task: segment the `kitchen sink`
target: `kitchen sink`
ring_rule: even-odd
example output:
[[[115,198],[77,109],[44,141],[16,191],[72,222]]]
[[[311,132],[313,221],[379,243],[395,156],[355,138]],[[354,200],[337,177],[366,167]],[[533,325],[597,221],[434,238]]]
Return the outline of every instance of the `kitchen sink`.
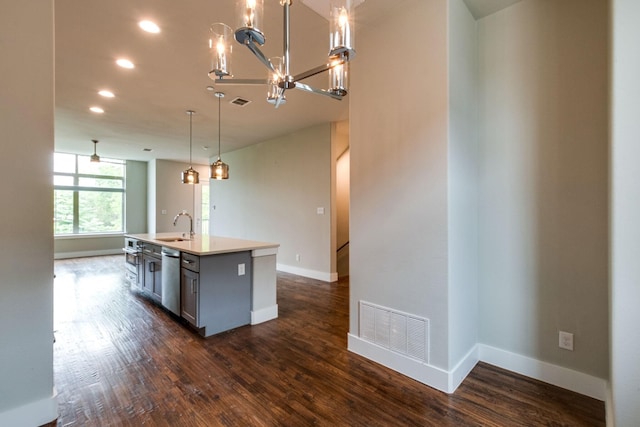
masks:
[[[190,239],[179,237],[165,237],[163,238],[156,238],[155,240],[161,241],[164,242],[174,242],[189,241]]]

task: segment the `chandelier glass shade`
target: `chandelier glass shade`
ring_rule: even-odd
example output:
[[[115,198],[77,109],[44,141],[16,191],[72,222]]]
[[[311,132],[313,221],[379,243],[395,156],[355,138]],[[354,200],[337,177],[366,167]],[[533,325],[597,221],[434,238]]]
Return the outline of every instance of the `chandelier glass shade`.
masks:
[[[209,32],[209,48],[211,60],[211,70],[208,75],[213,79],[232,76],[231,65],[231,56],[233,45],[233,30],[229,26],[222,23],[215,23],[211,25]]]
[[[219,23],[213,24],[210,29],[209,46],[212,66],[208,76],[218,85],[267,85],[267,101],[277,107],[285,102],[285,91],[289,89],[297,89],[330,97],[340,101],[348,93],[349,79],[348,62],[355,57],[353,4],[355,0],[330,0],[329,20],[330,40],[327,60],[323,64],[298,74],[291,74],[290,23],[290,8],[293,0],[279,0],[283,10],[283,55],[276,58],[267,58],[259,47],[265,44],[265,36],[262,31],[264,0],[236,0],[236,30],[232,32],[235,40],[242,45],[246,46],[267,69],[267,79],[234,79],[231,71],[231,60],[230,27]],[[329,89],[318,89],[302,82],[303,80],[329,70]]]

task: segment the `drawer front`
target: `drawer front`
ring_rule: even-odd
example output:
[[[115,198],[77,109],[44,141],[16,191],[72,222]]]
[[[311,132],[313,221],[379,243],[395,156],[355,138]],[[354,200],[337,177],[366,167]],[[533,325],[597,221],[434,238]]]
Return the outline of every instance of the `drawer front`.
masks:
[[[181,266],[195,272],[199,272],[199,257],[195,255],[183,252],[181,254]]]
[[[148,243],[144,243],[143,253],[156,256],[161,258],[161,248],[160,246]]]

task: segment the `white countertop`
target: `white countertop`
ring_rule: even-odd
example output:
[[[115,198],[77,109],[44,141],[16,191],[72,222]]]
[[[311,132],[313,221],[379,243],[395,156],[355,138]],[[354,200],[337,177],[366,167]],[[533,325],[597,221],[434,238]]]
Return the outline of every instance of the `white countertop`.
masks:
[[[151,233],[149,234],[126,234],[125,236],[162,246],[201,256],[207,255],[263,249],[277,249],[280,245],[276,243],[263,242],[232,238],[204,235],[195,235],[192,240],[174,241],[166,241],[166,239],[178,239],[183,238],[181,233]]]

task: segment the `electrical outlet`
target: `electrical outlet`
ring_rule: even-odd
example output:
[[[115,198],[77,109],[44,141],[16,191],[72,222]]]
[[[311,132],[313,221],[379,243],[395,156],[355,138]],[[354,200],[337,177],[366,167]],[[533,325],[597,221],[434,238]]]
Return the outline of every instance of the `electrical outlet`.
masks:
[[[238,265],[238,276],[242,276],[245,275],[245,264],[243,263],[239,264]]]
[[[295,258],[296,260],[296,262],[300,262],[300,254],[296,254]]]
[[[559,347],[566,350],[573,351],[574,349],[574,343],[573,338],[574,338],[572,333],[561,331],[559,331]]]

